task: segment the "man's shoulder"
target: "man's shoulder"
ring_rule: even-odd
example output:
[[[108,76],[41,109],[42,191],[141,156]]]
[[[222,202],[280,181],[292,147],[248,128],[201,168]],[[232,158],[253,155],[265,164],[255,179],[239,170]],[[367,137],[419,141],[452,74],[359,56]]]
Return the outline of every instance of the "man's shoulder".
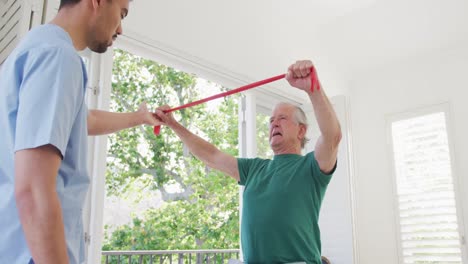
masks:
[[[255,171],[257,173],[261,170],[262,170],[268,167],[268,165],[273,161],[269,159],[257,158],[237,158],[238,162],[238,166],[240,173],[244,173],[248,171],[251,173]]]
[[[61,55],[78,58],[79,56],[73,45],[71,40],[68,34],[64,30],[59,27],[54,25],[47,24],[38,26],[29,31],[20,42],[15,50],[12,54],[16,54],[16,57],[20,57],[26,54],[37,54],[55,52],[60,51]]]

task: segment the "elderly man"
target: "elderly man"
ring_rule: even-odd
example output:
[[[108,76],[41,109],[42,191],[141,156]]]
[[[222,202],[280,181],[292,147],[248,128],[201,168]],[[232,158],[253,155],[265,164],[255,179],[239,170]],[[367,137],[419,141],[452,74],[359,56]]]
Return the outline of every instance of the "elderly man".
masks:
[[[315,146],[315,150],[303,156],[301,150],[307,141],[306,137],[307,125],[305,114],[300,108],[286,103],[276,105],[270,119],[269,143],[274,153],[273,159],[253,159],[237,158],[222,152],[213,145],[192,133],[175,121],[170,113],[163,113],[168,107],[161,107],[156,113],[165,125],[171,128],[189,148],[191,152],[208,166],[226,173],[245,187],[243,198],[244,204],[242,213],[241,240],[245,263],[291,263],[296,262],[321,264],[321,246],[318,219],[321,205],[327,186],[336,167],[338,146],[341,139],[341,132],[338,119],[318,80],[311,61],[299,61],[289,67],[286,78],[290,85],[305,92],[311,101],[321,134]],[[315,78],[316,82],[311,81]]]

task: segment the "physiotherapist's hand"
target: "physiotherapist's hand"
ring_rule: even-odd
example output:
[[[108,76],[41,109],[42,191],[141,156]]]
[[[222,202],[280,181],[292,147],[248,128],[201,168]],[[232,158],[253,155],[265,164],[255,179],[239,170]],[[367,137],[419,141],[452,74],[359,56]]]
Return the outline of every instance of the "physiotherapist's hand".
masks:
[[[174,118],[171,112],[167,113],[163,111],[168,110],[171,108],[167,105],[165,105],[157,108],[155,113],[158,118],[161,122],[162,125],[165,125],[171,128],[178,123]]]
[[[137,112],[141,116],[142,124],[154,126],[158,126],[161,125],[162,122],[161,121],[156,114],[149,111],[147,107],[146,102],[142,102],[144,103],[140,104],[139,108]]]

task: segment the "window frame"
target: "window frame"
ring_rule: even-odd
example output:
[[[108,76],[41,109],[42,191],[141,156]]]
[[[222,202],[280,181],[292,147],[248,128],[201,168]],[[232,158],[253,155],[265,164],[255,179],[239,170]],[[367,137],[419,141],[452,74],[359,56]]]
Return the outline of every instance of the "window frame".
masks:
[[[455,147],[453,141],[452,132],[451,109],[449,101],[441,103],[414,109],[410,109],[402,112],[390,114],[386,116],[387,152],[389,156],[391,166],[390,170],[391,174],[392,194],[394,217],[395,230],[397,231],[395,234],[395,242],[397,243],[398,255],[398,263],[404,264],[403,248],[402,246],[398,196],[397,182],[396,165],[394,155],[392,128],[392,124],[396,122],[442,112],[445,117],[445,121],[449,152],[452,179],[456,213],[462,262],[464,264],[468,260],[467,251],[467,245],[465,239],[465,231],[463,211],[460,188],[460,180],[458,170],[456,166],[456,162]]]

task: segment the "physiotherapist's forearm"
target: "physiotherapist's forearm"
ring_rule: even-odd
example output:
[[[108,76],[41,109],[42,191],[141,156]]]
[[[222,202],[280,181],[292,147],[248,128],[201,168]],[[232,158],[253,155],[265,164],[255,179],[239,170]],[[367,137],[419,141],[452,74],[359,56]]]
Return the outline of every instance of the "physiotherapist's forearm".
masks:
[[[50,263],[68,263],[68,257],[66,247],[64,231],[64,227],[60,201],[56,189],[56,180],[61,161],[61,155],[58,149],[49,144],[31,149],[18,150],[15,154],[15,200],[26,241],[34,260],[35,264]]]
[[[66,247],[64,231],[64,227],[60,203],[56,192],[46,194],[32,191],[17,195],[17,205],[20,219],[29,249],[32,255],[35,264],[50,263],[69,263]]]
[[[108,134],[112,133],[139,125],[143,124],[143,118],[141,112],[121,113],[115,113],[106,111],[98,110],[90,110],[88,116],[87,125],[88,123],[88,135],[92,136]]]

